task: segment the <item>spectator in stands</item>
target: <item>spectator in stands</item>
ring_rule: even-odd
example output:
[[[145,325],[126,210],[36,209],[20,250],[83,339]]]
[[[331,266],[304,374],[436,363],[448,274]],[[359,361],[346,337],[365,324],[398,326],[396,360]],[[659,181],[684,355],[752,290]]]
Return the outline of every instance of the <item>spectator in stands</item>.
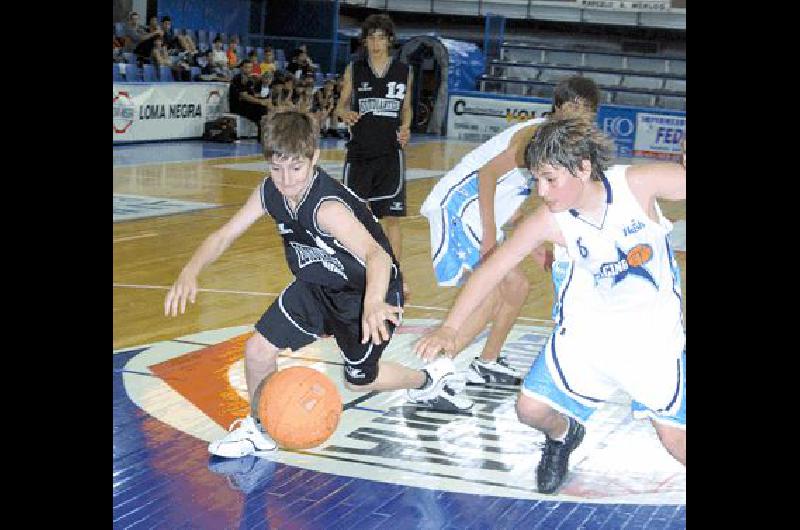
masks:
[[[239,60],[237,55],[237,51],[239,42],[238,36],[232,35],[230,38],[226,55],[227,55],[228,67],[232,69],[238,67],[239,67]]]
[[[248,55],[247,59],[253,64],[253,76],[260,78],[262,72],[260,64],[258,60],[256,51],[252,50]]]
[[[260,143],[261,141],[261,119],[268,111],[268,105],[266,100],[257,97],[256,88],[256,84],[252,77],[252,64],[249,59],[242,62],[240,67],[241,71],[232,78],[229,89],[228,96],[229,107],[231,112],[244,117],[254,122],[258,128],[258,137]]]
[[[271,87],[273,83],[274,77],[273,72],[264,72],[258,79],[256,83],[256,91],[258,94],[261,99],[270,98],[270,106],[271,104]]]
[[[123,38],[125,41],[125,46],[124,51],[129,52],[135,52],[137,48],[144,42],[155,36],[155,32],[149,32],[139,25],[139,14],[133,10],[129,15],[127,23],[123,31]]]
[[[333,79],[327,79],[323,85],[323,87],[314,94],[314,103],[312,110],[315,114],[320,127],[322,137],[337,136],[335,124],[333,121],[333,112],[335,108],[334,93],[334,89],[335,83]]]
[[[181,50],[189,54],[192,58],[196,58],[199,52],[199,51],[191,36],[185,33],[184,29],[184,34],[176,35]],[[193,60],[192,63],[196,63],[196,60]]]
[[[209,61],[212,72],[217,75],[225,78],[230,82],[232,75],[228,65],[228,59],[225,51],[223,48],[222,38],[218,35],[213,42],[212,49],[209,54]]]
[[[151,58],[153,48],[156,37],[163,37],[163,32],[159,26],[157,16],[152,16],[149,20],[147,28],[141,40],[134,49],[134,52],[140,60],[140,62],[148,62]]]
[[[273,73],[277,70],[277,66],[275,62],[274,56],[274,52],[272,47],[267,47],[264,52],[264,60],[260,63],[260,68],[262,75],[266,72],[273,72]]]
[[[158,35],[154,38],[150,58],[151,62],[155,67],[164,66],[172,66],[172,62],[170,58],[162,36]]]
[[[180,46],[176,35],[172,26],[172,19],[168,16],[162,16],[161,29],[163,33],[163,44],[169,54],[174,54],[180,51]]]
[[[295,56],[292,59],[288,67],[288,71],[297,77],[306,76],[313,76],[314,72],[314,68],[312,66],[306,53],[302,49],[298,49]]]
[[[124,43],[124,39],[113,36],[113,63],[125,63],[125,58],[123,52],[125,44]]]
[[[230,78],[227,71],[227,67],[221,68],[213,65],[212,57],[213,51],[210,50],[204,54],[199,54],[197,60],[197,64],[201,69],[200,75],[198,75],[196,80],[205,81],[218,81],[229,82]]]

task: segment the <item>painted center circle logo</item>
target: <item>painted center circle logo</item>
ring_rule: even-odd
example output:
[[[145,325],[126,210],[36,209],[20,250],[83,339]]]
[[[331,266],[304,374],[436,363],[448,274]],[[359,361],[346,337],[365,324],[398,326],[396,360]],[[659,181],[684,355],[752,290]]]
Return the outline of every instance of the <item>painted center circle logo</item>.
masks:
[[[119,134],[125,134],[134,121],[134,102],[127,91],[121,91],[113,95],[113,132]]]
[[[585,440],[570,458],[570,476],[558,496],[537,493],[535,473],[545,436],[518,421],[514,407],[519,387],[496,385],[467,385],[466,395],[476,403],[470,415],[439,413],[408,404],[405,391],[363,394],[349,391],[343,387],[342,358],[333,338],[328,337],[296,352],[283,352],[278,360],[279,369],[301,365],[317,369],[330,377],[343,397],[344,409],[336,433],[320,447],[304,451],[279,450],[267,455],[270,460],[321,472],[439,490],[517,498],[626,503],[685,504],[685,468],[671,458],[661,446],[649,422],[632,420],[629,400],[617,394],[587,422]],[[150,415],[184,433],[208,442],[223,436],[231,422],[249,413],[244,372],[243,349],[253,330],[250,325],[201,333],[151,345],[127,362],[122,376],[125,388],[132,401]],[[512,365],[525,373],[548,339],[550,327],[515,325],[502,351]],[[423,362],[410,353],[415,341],[439,321],[424,319],[405,319],[381,358],[419,368]],[[487,336],[484,332],[454,360],[461,371],[481,352]]]

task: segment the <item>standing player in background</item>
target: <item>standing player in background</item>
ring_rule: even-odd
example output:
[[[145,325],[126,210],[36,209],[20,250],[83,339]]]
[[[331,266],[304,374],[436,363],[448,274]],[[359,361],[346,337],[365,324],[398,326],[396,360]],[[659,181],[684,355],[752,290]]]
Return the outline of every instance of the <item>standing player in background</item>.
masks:
[[[464,276],[491,253],[503,238],[502,226],[517,217],[519,208],[530,193],[532,176],[524,164],[525,148],[539,125],[545,122],[544,117],[525,121],[510,127],[467,154],[458,164],[438,181],[421,207],[421,213],[428,218],[431,232],[431,250],[434,270],[439,286],[454,286],[462,283]],[[467,372],[468,382],[479,383],[520,384],[522,375],[510,366],[499,353],[514,324],[527,297],[530,288],[527,278],[519,266],[515,266],[469,318],[459,330],[456,351],[462,350],[492,321],[491,328],[482,352],[471,364]],[[571,101],[580,101],[596,113],[600,93],[594,82],[587,78],[574,76],[559,82],[554,91],[554,110]],[[549,269],[553,254],[546,255],[546,248],[542,246],[533,251],[534,260]],[[561,267],[553,267],[554,280]]]
[[[342,91],[337,107],[337,115],[351,129],[343,175],[344,184],[368,203],[373,214],[380,219],[396,257],[400,262],[402,253],[402,237],[399,218],[406,216],[405,166],[403,148],[409,140],[412,115],[411,101],[412,87],[412,74],[408,66],[389,55],[395,36],[393,21],[386,15],[377,14],[368,16],[361,28],[361,41],[367,50],[366,58],[349,63],[345,71]],[[408,295],[408,288],[404,283],[404,290]]]
[[[455,356],[458,331],[504,277],[540,244],[549,241],[566,247],[571,266],[563,288],[559,318],[542,353],[537,357],[525,379],[516,404],[519,421],[544,433],[546,442],[537,469],[537,487],[540,492],[553,493],[565,482],[570,454],[582,442],[588,417],[619,388],[631,396],[633,416],[649,418],[662,444],[673,457],[686,466],[685,336],[680,295],[680,274],[668,237],[673,225],[662,215],[657,199],[680,200],[686,197],[686,164],[660,163],[609,166],[613,151],[611,141],[597,129],[594,116],[579,105],[565,105],[537,129],[526,150],[525,162],[536,177],[537,191],[545,203],[518,225],[513,235],[471,275],[442,326],[419,341],[414,350],[425,359],[434,359],[443,349],[446,356]]]
[[[185,311],[187,301],[195,302],[198,276],[205,267],[214,261],[251,225],[267,214],[274,219],[283,240],[286,260],[294,278],[256,323],[255,332],[245,345],[245,376],[251,408],[251,414],[235,421],[226,436],[209,444],[209,451],[216,456],[239,458],[257,452],[274,450],[276,446],[259,423],[258,408],[260,391],[266,378],[277,369],[278,353],[285,349],[297,350],[312,343],[323,335],[333,335],[342,353],[345,385],[351,391],[364,392],[406,389],[409,400],[427,408],[447,412],[468,412],[474,403],[455,392],[463,386],[450,359],[442,358],[419,371],[381,358],[402,315],[402,275],[382,228],[360,199],[316,165],[319,157],[319,130],[312,115],[291,110],[272,115],[265,121],[262,143],[270,173],[253,191],[245,204],[226,224],[206,238],[183,269],[167,295],[164,304],[165,315],[177,316]]]

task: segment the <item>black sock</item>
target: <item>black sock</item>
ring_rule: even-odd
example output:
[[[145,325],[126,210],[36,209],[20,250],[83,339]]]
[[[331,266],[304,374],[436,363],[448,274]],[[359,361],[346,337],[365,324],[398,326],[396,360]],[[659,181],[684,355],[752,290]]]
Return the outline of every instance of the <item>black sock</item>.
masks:
[[[425,381],[418,389],[423,389],[427,387],[432,383],[432,379],[430,375],[427,371],[422,371],[424,372],[426,376],[426,380]]]

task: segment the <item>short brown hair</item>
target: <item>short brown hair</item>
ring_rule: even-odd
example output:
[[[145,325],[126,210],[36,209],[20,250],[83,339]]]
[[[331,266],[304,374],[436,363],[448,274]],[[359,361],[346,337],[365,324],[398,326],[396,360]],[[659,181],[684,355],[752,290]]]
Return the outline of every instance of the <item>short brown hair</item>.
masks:
[[[288,110],[273,114],[267,115],[262,123],[262,146],[265,157],[269,162],[275,154],[281,157],[301,157],[312,159],[319,143],[319,133],[317,123],[309,114],[294,110]]]
[[[385,35],[389,38],[390,43],[394,41],[395,33],[394,24],[389,16],[384,14],[372,14],[367,17],[361,26],[361,33],[360,40],[365,41],[370,34],[378,30],[382,30]]]
[[[583,159],[591,162],[591,180],[600,181],[604,171],[609,167],[614,153],[613,144],[596,126],[594,116],[584,104],[568,101],[555,111],[546,122],[537,128],[525,151],[525,164],[535,175],[535,170],[542,165],[556,165],[566,168],[575,177]]]

